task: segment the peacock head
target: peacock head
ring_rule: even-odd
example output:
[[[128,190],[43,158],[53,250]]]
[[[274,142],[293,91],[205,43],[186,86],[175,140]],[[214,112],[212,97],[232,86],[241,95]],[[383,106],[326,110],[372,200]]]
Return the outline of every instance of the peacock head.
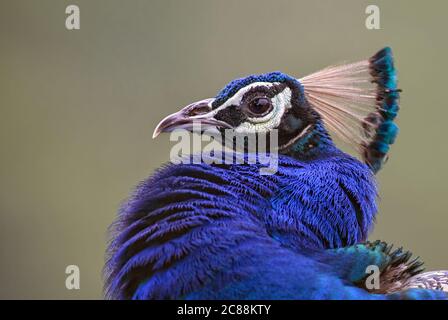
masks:
[[[398,111],[399,91],[396,87],[396,75],[390,48],[385,48],[369,59],[354,63],[326,68],[303,78],[297,79],[281,72],[253,75],[232,81],[219,92],[215,98],[205,99],[189,105],[177,112],[168,116],[159,123],[154,132],[153,138],[164,132],[169,132],[179,128],[193,130],[195,123],[200,123],[202,131],[207,130],[217,131],[224,135],[229,128],[239,135],[262,134],[268,136],[275,131],[278,140],[276,144],[280,153],[304,155],[334,146],[326,128],[337,134],[340,138],[356,148],[366,162],[375,172],[379,170],[398,131],[393,121]]]
[[[215,98],[203,100],[192,104],[165,118],[157,127],[154,133],[154,137],[164,131],[169,131],[180,128],[193,130],[193,123],[197,122],[201,123],[201,130],[219,130],[224,136],[227,129],[233,130],[235,134],[243,135],[258,134],[262,133],[269,137],[270,133],[276,130],[278,139],[277,145],[281,152],[287,152],[291,145],[306,136],[307,131],[311,132],[311,128],[319,122],[320,117],[307,102],[303,88],[299,81],[281,72],[273,72],[260,75],[253,75],[232,81],[220,91]]]

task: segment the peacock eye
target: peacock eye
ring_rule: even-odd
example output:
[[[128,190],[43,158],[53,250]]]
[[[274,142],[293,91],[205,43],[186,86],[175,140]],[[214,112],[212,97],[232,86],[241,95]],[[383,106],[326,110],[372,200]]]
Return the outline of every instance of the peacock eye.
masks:
[[[266,114],[272,110],[272,104],[269,98],[263,97],[259,97],[250,101],[248,105],[248,111],[253,115],[258,117],[266,115]]]

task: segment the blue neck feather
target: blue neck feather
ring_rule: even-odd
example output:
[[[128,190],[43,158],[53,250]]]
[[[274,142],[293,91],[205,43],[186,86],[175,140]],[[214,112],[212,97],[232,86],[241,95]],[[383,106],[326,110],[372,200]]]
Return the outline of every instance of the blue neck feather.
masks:
[[[314,150],[321,150],[323,156],[313,161],[303,161],[282,154],[279,159],[279,171],[273,176],[259,176],[259,165],[215,165],[199,164],[169,165],[156,172],[152,177],[140,184],[130,199],[122,209],[116,222],[115,237],[109,248],[110,257],[105,271],[108,279],[107,296],[117,298],[129,298],[136,293],[136,298],[166,298],[180,297],[191,288],[199,288],[212,270],[233,270],[234,257],[238,257],[238,261],[250,261],[257,252],[280,252],[281,248],[311,249],[344,247],[365,240],[374,220],[376,212],[376,189],[372,174],[368,167],[333,147],[326,139]],[[182,286],[179,282],[178,274],[182,275]],[[238,275],[231,273],[231,278]]]
[[[285,153],[290,156],[299,160],[307,161],[326,157],[330,155],[341,154],[342,152],[336,147],[324,126],[320,119],[318,120],[303,137],[294,143]]]

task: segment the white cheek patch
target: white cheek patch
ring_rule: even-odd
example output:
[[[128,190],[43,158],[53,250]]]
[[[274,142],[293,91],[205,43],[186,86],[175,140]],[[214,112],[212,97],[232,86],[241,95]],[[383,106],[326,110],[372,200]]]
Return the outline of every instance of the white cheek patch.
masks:
[[[241,124],[235,128],[235,132],[240,133],[244,133],[267,132],[278,127],[285,112],[292,107],[291,103],[291,99],[292,93],[290,88],[286,87],[282,92],[272,98],[273,109],[270,113],[263,117],[259,118],[249,118],[249,121],[245,122]]]

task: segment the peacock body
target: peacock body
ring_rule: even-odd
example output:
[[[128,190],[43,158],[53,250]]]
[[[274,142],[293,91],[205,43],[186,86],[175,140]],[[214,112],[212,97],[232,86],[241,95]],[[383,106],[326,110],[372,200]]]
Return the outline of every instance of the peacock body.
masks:
[[[107,297],[117,299],[438,299],[445,298],[446,272],[422,274],[421,262],[402,250],[394,250],[383,242],[365,242],[375,220],[377,190],[374,175],[381,167],[398,132],[394,120],[398,111],[399,91],[396,86],[396,75],[390,48],[385,48],[368,60],[352,64],[328,68],[298,80],[279,72],[251,76],[232,81],[214,98],[195,103],[164,119],[156,129],[155,134],[180,128],[190,130],[196,121],[222,135],[229,127],[237,133],[270,134],[275,130],[278,135],[278,148],[268,150],[278,152],[278,170],[272,175],[260,175],[261,163],[197,163],[167,164],[139,185],[121,209],[113,228],[105,271]],[[363,162],[341,151],[333,142],[327,127],[358,150]],[[380,273],[380,288],[369,289],[366,285],[366,268],[376,265]]]

